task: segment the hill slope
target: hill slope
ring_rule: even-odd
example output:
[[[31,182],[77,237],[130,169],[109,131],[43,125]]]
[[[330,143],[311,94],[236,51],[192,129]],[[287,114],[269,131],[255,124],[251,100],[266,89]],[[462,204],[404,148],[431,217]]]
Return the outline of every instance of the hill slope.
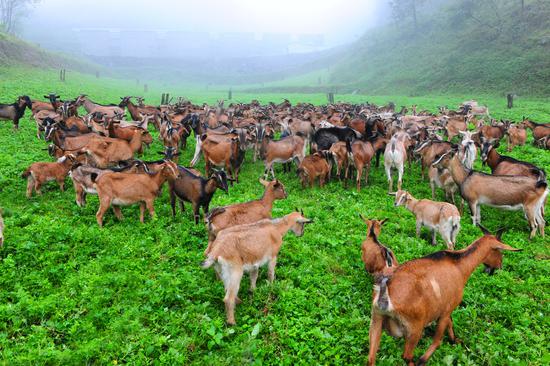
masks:
[[[404,22],[398,26],[392,25],[367,34],[353,46],[351,51],[333,70],[330,82],[336,85],[344,85],[350,90],[359,88],[369,94],[396,93],[425,94],[433,91],[442,92],[489,92],[546,95],[550,94],[550,8],[550,2],[543,0],[526,0],[522,16],[521,1],[503,0],[480,2],[461,0],[451,0],[432,15],[419,21],[418,30],[414,30],[412,23]]]
[[[69,56],[57,55],[41,49],[31,44],[4,33],[0,32],[0,66],[27,66],[45,68],[63,68],[86,73],[95,73],[95,71],[102,68],[89,62],[70,58]]]

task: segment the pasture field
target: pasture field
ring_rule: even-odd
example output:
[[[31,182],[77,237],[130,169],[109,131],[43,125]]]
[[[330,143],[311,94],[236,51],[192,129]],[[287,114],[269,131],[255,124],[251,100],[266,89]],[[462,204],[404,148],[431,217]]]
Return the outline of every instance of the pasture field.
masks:
[[[247,275],[240,286],[243,303],[236,307],[237,327],[226,327],[222,284],[212,272],[199,269],[208,238],[203,224],[194,225],[190,209],[172,218],[166,186],[155,204],[157,217],[140,225],[138,206],[123,208],[124,220],[120,223],[109,210],[102,230],[96,225],[97,196],[89,196],[86,208],[76,207],[72,183],[64,194],[52,183],[43,188],[43,195],[29,200],[25,197],[26,182],[19,176],[32,162],[51,160],[44,149],[48,143],[36,139],[34,123],[28,111],[19,132],[13,132],[11,123],[0,123],[0,201],[6,226],[4,248],[0,250],[0,363],[7,364],[275,364],[365,364],[367,357],[373,279],[365,273],[360,256],[360,245],[367,231],[358,214],[371,218],[390,218],[379,239],[403,262],[446,248],[438,236],[439,246],[431,247],[427,230],[417,240],[413,215],[401,207],[395,208],[389,195],[383,168],[372,168],[368,186],[358,193],[352,184],[347,188],[333,179],[326,187],[303,190],[295,173],[283,173],[279,165],[275,171],[290,195],[286,200],[275,202],[273,214],[277,218],[298,207],[316,222],[307,226],[303,238],[287,235],[280,253],[274,285],[267,285],[266,269],[261,269],[256,294],[249,296]],[[549,238],[528,240],[528,227],[522,213],[482,207],[482,223],[491,230],[506,226],[502,241],[524,251],[505,254],[503,269],[490,277],[476,269],[466,287],[463,301],[453,314],[455,332],[465,343],[454,346],[445,341],[430,360],[431,365],[542,365],[550,363],[550,265]],[[53,90],[65,97],[85,92],[95,101],[118,103],[120,96],[141,94],[134,83],[70,74],[65,84],[56,81],[56,73],[26,69],[0,70],[0,100],[10,102],[22,93],[37,99]],[[434,110],[443,103],[453,107],[459,102],[476,96],[495,117],[518,120],[524,115],[546,123],[550,116],[549,98],[518,98],[515,109],[505,110],[505,98],[469,95],[410,97],[352,95],[336,99],[413,105]],[[260,162],[254,164],[248,153],[239,184],[229,188],[229,194],[216,193],[211,207],[258,198],[264,190],[257,180],[264,170]],[[384,334],[378,356],[379,365],[400,365],[403,342]],[[534,148],[530,143],[508,154],[550,170],[550,152]],[[418,163],[405,172],[404,187],[420,198],[431,197],[428,181],[421,182]],[[235,100],[279,101],[286,96],[294,103],[301,101],[324,103],[324,95],[248,95],[235,92]],[[465,211],[457,248],[463,248],[481,235]],[[183,90],[178,91],[196,103],[213,102],[224,97],[224,91]],[[152,85],[145,102],[158,104],[163,85]],[[159,158],[160,142],[156,140],[143,158],[151,160]],[[425,336],[418,345],[417,358],[429,346],[431,339]],[[180,163],[188,164],[192,156],[192,139]],[[505,153],[505,142],[498,150]]]

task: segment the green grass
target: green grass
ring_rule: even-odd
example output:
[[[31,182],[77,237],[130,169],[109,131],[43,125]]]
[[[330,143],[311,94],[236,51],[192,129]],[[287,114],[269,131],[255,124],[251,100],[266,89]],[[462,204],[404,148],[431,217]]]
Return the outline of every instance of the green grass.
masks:
[[[207,239],[204,225],[193,225],[191,210],[171,216],[166,186],[156,203],[157,220],[139,224],[137,207],[123,208],[124,220],[119,223],[110,211],[101,230],[94,221],[98,203],[96,195],[89,197],[86,208],[77,208],[72,187],[62,194],[54,184],[46,185],[43,196],[25,199],[25,183],[19,175],[33,161],[48,161],[45,142],[36,140],[33,123],[28,116],[21,122],[21,131],[14,133],[10,123],[0,123],[0,205],[4,210],[6,243],[0,254],[0,362],[7,364],[242,364],[364,364],[367,358],[372,278],[365,274],[360,257],[360,245],[366,234],[358,213],[374,218],[391,218],[379,238],[404,262],[444,248],[430,246],[426,230],[421,239],[414,238],[414,218],[406,209],[393,207],[382,168],[372,168],[369,185],[359,193],[334,181],[322,189],[302,190],[294,173],[283,174],[279,166],[276,171],[289,193],[288,200],[276,202],[273,213],[277,218],[300,206],[315,221],[300,239],[288,234],[281,249],[274,285],[267,285],[265,268],[261,271],[256,294],[249,295],[246,275],[240,292],[243,303],[236,308],[237,326],[230,328],[224,324],[223,287],[212,272],[199,269]],[[483,224],[492,230],[507,226],[503,241],[524,251],[505,255],[503,269],[490,278],[477,269],[465,289],[464,300],[453,314],[455,330],[463,345],[442,344],[431,360],[432,365],[548,365],[550,280],[548,239],[528,240],[528,229],[522,213],[482,208]],[[0,92],[3,102],[24,93],[36,98],[53,90],[70,97],[84,91],[98,101],[117,102],[120,96],[140,93],[134,83],[92,78],[71,72],[65,84],[57,82],[55,72],[21,69],[2,70]],[[229,194],[215,194],[213,207],[260,197],[264,188],[257,182],[263,168],[248,156],[241,177],[242,183],[230,188]],[[547,120],[550,109],[547,99],[518,99],[516,108],[506,111],[501,97],[479,96],[495,117],[519,119],[526,114],[537,120]],[[342,96],[337,99],[352,101],[394,102],[433,109],[442,104],[453,106],[472,95],[414,98],[398,96]],[[379,355],[380,365],[400,365],[403,343],[384,334]],[[420,181],[418,164],[405,173],[404,187],[418,197],[430,197],[429,183]],[[510,155],[549,168],[550,154],[529,145],[515,149]],[[170,92],[188,96],[195,102],[212,102],[224,96],[223,91],[184,88]],[[481,235],[465,212],[457,248],[463,248]],[[235,92],[235,100],[280,101],[286,94],[251,95]],[[290,95],[292,101],[324,102],[324,95]],[[146,101],[157,103],[163,86],[152,85]],[[144,158],[157,159],[161,146],[157,140]],[[431,340],[427,337],[420,342],[416,357],[425,351]],[[192,154],[191,145],[180,160],[187,164]]]

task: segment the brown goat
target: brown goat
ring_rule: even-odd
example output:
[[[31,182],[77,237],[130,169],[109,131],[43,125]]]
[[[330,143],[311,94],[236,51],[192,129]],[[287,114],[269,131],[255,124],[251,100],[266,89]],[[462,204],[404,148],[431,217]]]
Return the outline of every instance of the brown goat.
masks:
[[[380,276],[376,281],[373,292],[371,323],[369,332],[370,344],[368,365],[375,365],[376,354],[379,348],[382,329],[394,337],[405,337],[405,345],[402,357],[408,366],[413,366],[414,349],[421,338],[424,328],[432,322],[437,320],[437,326],[431,345],[415,365],[424,365],[439,346],[446,330],[452,344],[458,341],[454,333],[451,315],[455,308],[461,303],[465,285],[473,272],[482,262],[488,269],[488,273],[492,274],[494,270],[502,267],[502,251],[520,251],[501,242],[501,230],[494,236],[484,229],[484,235],[466,248],[458,251],[440,251],[419,259],[413,260],[400,265],[390,276]]]
[[[522,122],[520,124],[521,127],[523,127],[531,129],[535,143],[540,140],[546,137],[550,136],[550,124],[546,123],[547,124],[538,123],[532,122],[534,121],[529,120],[524,117]]]
[[[333,155],[334,159],[336,163],[336,173],[339,179],[342,180],[342,174],[347,181],[349,168],[348,150],[346,146],[346,142],[342,141],[338,141],[331,146],[329,150]]]
[[[507,137],[508,135],[507,142],[507,149],[509,152],[512,151],[515,146],[521,146],[525,145],[527,137],[526,129],[521,125],[512,124],[508,127],[507,132]]]
[[[228,228],[219,232],[215,240],[212,244],[212,248],[207,258],[202,264],[202,268],[208,268],[214,264],[216,271],[224,282],[225,292],[224,299],[228,325],[235,325],[235,319],[234,312],[241,281],[244,272],[250,272],[251,292],[255,289],[260,267],[268,264],[268,279],[271,284],[275,278],[275,269],[279,252],[283,243],[283,238],[288,231],[292,230],[296,236],[302,236],[304,231],[304,225],[313,221],[306,218],[299,212],[294,212],[281,218],[273,219],[264,219],[251,224],[239,225]]]
[[[108,140],[100,137],[91,139],[82,150],[84,152],[91,157],[91,159],[96,167],[101,168],[106,168],[120,161],[132,159],[134,154],[142,148],[143,136],[149,133],[148,132],[140,129],[138,129],[133,132],[133,136],[130,142],[120,139],[112,139]]]
[[[216,208],[209,212],[205,219],[209,234],[209,245],[204,254],[208,255],[210,248],[210,243],[215,239],[218,232],[232,226],[252,223],[263,219],[267,219],[273,217],[271,215],[274,201],[280,199],[287,199],[287,194],[283,184],[279,180],[267,181],[260,179],[260,182],[265,188],[263,196],[259,199],[227,206]]]
[[[376,152],[386,146],[387,141],[385,138],[379,137],[371,141],[366,141],[356,140],[352,143],[348,141],[346,142],[346,146],[357,173],[356,180],[356,186],[359,192],[361,188],[361,180],[364,168],[365,170],[365,184],[368,184],[368,179],[372,160]]]
[[[121,221],[122,217],[120,206],[130,205],[136,203],[140,203],[140,221],[144,223],[144,214],[146,207],[152,219],[154,216],[154,201],[158,194],[162,186],[167,180],[172,181],[178,178],[180,173],[176,164],[170,161],[165,161],[163,168],[159,172],[151,174],[111,173],[99,175],[95,174],[91,176],[99,197],[100,206],[97,212],[96,217],[99,227],[103,227],[103,218],[109,207],[113,206],[113,210],[117,218]]]
[[[303,189],[308,185],[313,188],[316,179],[319,178],[319,186],[323,187],[325,183],[330,177],[330,173],[331,167],[330,160],[332,160],[332,154],[328,151],[320,151],[305,157],[300,164],[296,173],[299,175]]]
[[[274,163],[289,163],[296,159],[297,159],[299,164],[305,158],[306,146],[305,141],[301,136],[291,135],[276,141],[270,141],[264,137],[261,148],[261,155],[264,161],[264,178],[267,179],[268,174],[271,173],[272,178],[275,179],[275,176],[273,167]]]
[[[69,155],[59,158],[57,162],[40,162],[34,163],[22,174],[22,178],[27,179],[27,190],[26,192],[27,198],[31,198],[33,190],[39,195],[41,195],[41,186],[46,182],[55,180],[59,185],[61,191],[64,191],[64,182],[72,165],[75,161],[74,155]]]
[[[387,275],[391,274],[398,265],[398,261],[392,251],[380,243],[378,240],[381,230],[381,228],[388,219],[378,220],[369,220],[360,215],[360,218],[364,221],[367,226],[367,237],[362,243],[361,247],[362,253],[361,257],[367,272],[375,276],[382,274]]]

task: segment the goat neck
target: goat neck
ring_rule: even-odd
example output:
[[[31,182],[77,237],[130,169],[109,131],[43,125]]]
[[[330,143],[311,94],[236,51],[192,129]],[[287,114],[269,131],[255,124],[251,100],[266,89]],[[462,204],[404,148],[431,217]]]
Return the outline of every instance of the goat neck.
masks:
[[[453,179],[459,186],[463,184],[463,183],[467,178],[469,174],[469,173],[463,165],[458,157],[458,154],[454,154],[456,155],[451,159],[449,167],[449,169],[453,178]]]

